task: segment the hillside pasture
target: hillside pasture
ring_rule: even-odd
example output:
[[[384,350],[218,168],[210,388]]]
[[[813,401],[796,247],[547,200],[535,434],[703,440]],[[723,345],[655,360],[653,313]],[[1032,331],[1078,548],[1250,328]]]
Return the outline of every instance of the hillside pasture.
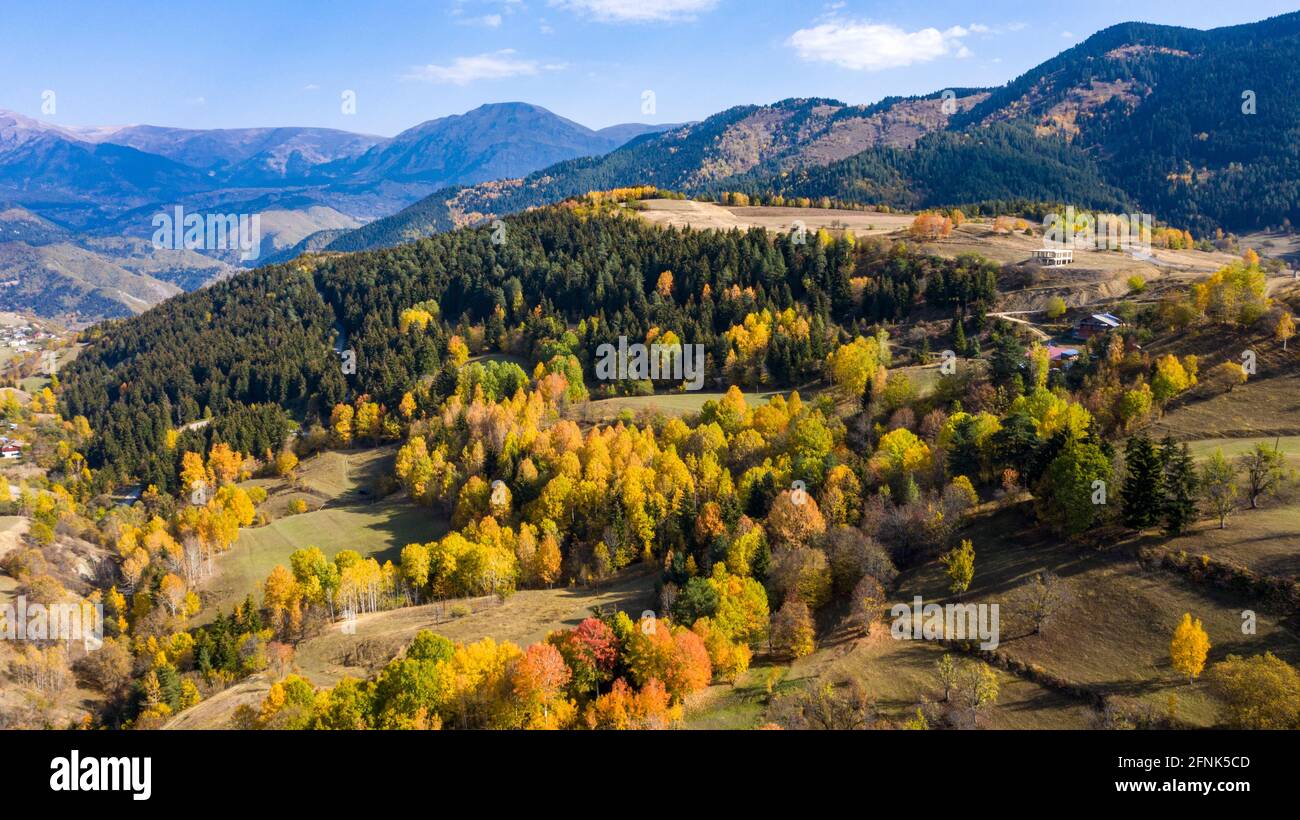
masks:
[[[814,233],[824,227],[834,233],[847,229],[852,230],[856,236],[885,235],[909,226],[914,218],[911,214],[888,214],[865,211],[833,209],[755,206],[729,206],[691,200],[647,199],[634,203],[633,209],[651,223],[682,228],[724,230],[747,230],[755,226],[777,233],[790,233],[800,221],[807,232]]]
[[[246,489],[257,485],[267,491],[267,499],[259,507],[259,512],[274,520],[288,514],[288,504],[295,499],[301,499],[313,510],[328,505],[369,503],[379,497],[385,479],[393,475],[396,445],[382,447],[342,451],[328,450],[301,461],[291,479],[271,477],[251,479],[240,484]]]
[[[330,558],[347,548],[380,561],[399,560],[401,548],[410,543],[432,541],[446,533],[448,521],[427,508],[418,507],[397,497],[379,500],[380,484],[392,474],[395,446],[361,450],[327,451],[302,461],[292,480],[277,478],[251,479],[240,486],[261,486],[269,495],[258,511],[271,520],[267,525],[240,529],[239,538],[230,550],[217,558],[217,572],[198,586],[205,606],[198,619],[205,623],[219,610],[228,611],[251,592],[259,599],[261,585],[275,565],[288,565],[290,555],[298,549],[316,545]],[[307,502],[309,511],[294,516],[287,507],[294,498]]]
[[[1149,569],[1122,554],[1072,546],[1033,524],[1025,510],[1007,510],[978,522],[962,535],[972,539],[976,550],[975,579],[962,601],[1000,604],[1002,641],[998,651],[1015,660],[1036,665],[1050,675],[1124,701],[1142,704],[1164,715],[1170,694],[1177,698],[1177,718],[1194,726],[1211,726],[1216,721],[1218,705],[1202,679],[1190,685],[1170,666],[1169,643],[1174,629],[1185,612],[1202,621],[1212,643],[1209,664],[1224,659],[1228,653],[1251,655],[1271,651],[1293,664],[1300,660],[1300,642],[1290,626],[1273,614],[1259,610],[1256,634],[1242,634],[1242,610],[1255,609],[1255,602],[1192,583],[1173,573]],[[1032,635],[1013,592],[1042,571],[1053,571],[1063,582],[1068,601],[1040,635]],[[907,602],[918,593],[928,602],[951,601],[944,570],[935,560],[905,574],[893,599]]]
[[[1169,541],[1168,548],[1185,552],[1192,557],[1204,556],[1242,566],[1263,575],[1300,579],[1300,498],[1281,501],[1265,499],[1258,510],[1242,509],[1227,519],[1226,528],[1220,529],[1217,520],[1200,522],[1186,535]]]
[[[610,421],[626,410],[636,415],[690,416],[698,413],[708,401],[719,401],[726,393],[719,391],[687,391],[679,393],[663,393],[646,396],[633,396],[591,400],[577,404],[568,410],[568,415],[579,420],[593,423]],[[743,394],[750,408],[761,406],[777,394],[788,396],[793,391],[748,391]],[[802,399],[809,399],[818,391],[814,390],[799,391]]]
[[[655,573],[644,567],[635,567],[598,588],[568,587],[519,591],[502,601],[493,596],[454,601],[440,602],[360,615],[354,620],[355,634],[345,634],[340,623],[331,624],[326,631],[299,644],[295,659],[303,674],[319,685],[331,685],[343,676],[363,677],[375,671],[402,650],[419,631],[427,629],[459,643],[470,643],[488,636],[499,642],[512,641],[522,647],[544,639],[549,632],[575,626],[597,609],[608,612],[623,610],[634,618],[654,604]]]
[[[1300,371],[1287,374],[1251,380],[1229,392],[1181,404],[1153,424],[1147,434],[1157,438],[1171,434],[1175,439],[1190,441],[1239,437],[1261,439],[1279,436],[1290,438],[1300,436]]]

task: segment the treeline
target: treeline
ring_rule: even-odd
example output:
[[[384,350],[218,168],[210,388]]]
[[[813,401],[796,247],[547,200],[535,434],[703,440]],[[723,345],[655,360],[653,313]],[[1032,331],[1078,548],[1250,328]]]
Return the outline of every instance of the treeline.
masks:
[[[524,213],[508,220],[503,229],[459,230],[388,250],[324,260],[316,272],[322,292],[336,310],[357,353],[357,389],[393,406],[413,381],[438,369],[447,334],[480,323],[489,349],[521,345],[520,355],[541,361],[556,353],[576,354],[590,378],[595,349],[624,335],[632,343],[670,332],[686,344],[704,344],[716,376],[734,345],[727,332],[762,314],[793,310],[810,330],[772,341],[771,383],[788,385],[819,370],[837,328],[906,317],[929,297],[944,306],[990,304],[996,296],[994,266],[973,257],[947,260],[924,256],[901,244],[819,235],[774,235],[762,230],[722,232],[655,228],[631,219],[579,216],[562,207]],[[399,327],[402,310],[431,299],[440,305],[442,321],[415,332]],[[512,329],[523,327],[522,340]]]
[[[206,452],[218,440],[258,457],[278,450],[293,417],[307,424],[325,421],[334,404],[362,394],[392,410],[415,383],[433,378],[432,404],[455,388],[460,360],[446,354],[455,336],[482,351],[514,352],[532,363],[573,356],[590,379],[600,344],[668,338],[705,346],[709,379],[744,370],[743,385],[793,386],[820,377],[832,345],[876,322],[903,319],[930,300],[945,313],[981,311],[996,298],[995,265],[972,256],[946,260],[921,255],[902,243],[855,240],[851,234],[773,235],[760,229],[726,232],[662,229],[629,218],[585,213],[574,204],[512,216],[502,228],[454,231],[388,250],[290,263],[244,274],[208,289],[171,300],[141,316],[91,330],[87,349],[63,374],[62,410],[67,418],[83,414],[98,434],[85,455],[104,487],[134,477],[170,492],[184,450]],[[337,330],[342,329],[343,361],[329,349]],[[216,421],[191,431],[182,428],[210,416]]]

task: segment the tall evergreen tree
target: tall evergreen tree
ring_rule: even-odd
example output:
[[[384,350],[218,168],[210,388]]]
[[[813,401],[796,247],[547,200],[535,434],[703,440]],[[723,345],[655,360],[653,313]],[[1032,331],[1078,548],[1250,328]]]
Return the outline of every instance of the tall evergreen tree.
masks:
[[[1197,499],[1197,476],[1188,444],[1176,445],[1169,436],[1162,441],[1161,452],[1162,460],[1165,464],[1163,478],[1163,501],[1162,514],[1165,532],[1170,535],[1180,535],[1198,518]]]
[[[1130,438],[1125,447],[1126,476],[1121,490],[1122,516],[1125,526],[1140,530],[1151,526],[1159,521],[1163,505],[1163,478],[1160,457],[1150,439],[1143,434]]]

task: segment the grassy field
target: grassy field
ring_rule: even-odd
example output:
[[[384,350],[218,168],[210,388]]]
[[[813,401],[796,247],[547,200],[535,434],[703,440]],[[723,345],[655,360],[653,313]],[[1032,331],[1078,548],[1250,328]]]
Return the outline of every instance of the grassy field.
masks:
[[[1146,569],[1126,555],[1073,547],[1035,526],[1027,510],[1012,509],[975,521],[964,534],[976,547],[975,578],[963,602],[1000,604],[1001,654],[1131,706],[1146,706],[1163,716],[1173,695],[1177,720],[1199,727],[1216,723],[1219,705],[1202,679],[1190,685],[1170,666],[1168,641],[1185,611],[1202,620],[1211,642],[1210,665],[1231,654],[1254,655],[1268,650],[1295,664],[1300,658],[1300,643],[1291,624],[1270,613],[1258,610],[1255,635],[1242,634],[1242,610],[1255,608],[1253,602],[1189,582],[1174,573]],[[857,681],[874,699],[883,717],[897,719],[910,715],[920,701],[940,698],[935,663],[944,650],[932,642],[895,640],[883,629],[866,638],[837,626],[821,635],[816,652],[780,670],[778,689],[814,682]],[[1261,563],[1295,561],[1300,554],[1300,508],[1292,506],[1240,514],[1225,535],[1200,524],[1194,533],[1169,544],[1198,554],[1219,538],[1219,556]],[[999,669],[1000,692],[997,704],[981,718],[981,725],[991,728],[1087,728],[1096,716],[1091,704]],[[687,728],[753,728],[767,721],[766,681],[771,667],[760,661],[735,687],[714,685],[688,702]],[[1058,574],[1066,591],[1066,602],[1040,635],[1034,635],[1019,609],[1014,591],[1045,569]],[[914,594],[941,604],[951,599],[943,567],[933,561],[904,573],[889,602],[910,602]]]
[[[1300,499],[1292,499],[1282,502],[1265,498],[1257,510],[1242,509],[1228,518],[1226,528],[1220,529],[1217,521],[1201,521],[1188,535],[1169,541],[1169,547],[1194,556],[1208,555],[1212,558],[1245,566],[1258,573],[1282,577],[1300,578]]]
[[[897,641],[885,631],[878,630],[869,637],[833,637],[821,643],[814,653],[789,665],[756,664],[735,686],[715,685],[689,700],[684,725],[690,729],[752,729],[765,724],[769,700],[766,689],[767,676],[775,668],[780,677],[773,696],[795,688],[820,682],[838,683],[853,679],[873,698],[881,717],[897,721],[911,716],[922,699],[937,701],[942,696],[935,665],[944,652],[938,645],[921,641]],[[1092,720],[1091,710],[1083,703],[999,670],[1000,691],[997,706],[980,717],[980,727],[993,729],[1086,728]]]
[[[200,586],[205,608],[199,617],[200,622],[210,619],[217,609],[228,612],[251,591],[260,599],[260,585],[277,564],[288,566],[290,553],[300,548],[316,545],[330,558],[341,550],[352,549],[381,561],[398,560],[401,548],[409,543],[435,540],[447,532],[447,522],[427,509],[401,502],[383,502],[367,505],[336,506],[278,519],[265,526],[241,529],[238,541],[228,552],[218,557],[217,572]]]
[[[902,373],[908,376],[915,387],[919,397],[924,397],[932,394],[942,375],[939,364],[928,364],[894,368],[890,372]],[[971,364],[973,360],[962,360],[964,364]]]
[[[605,611],[624,610],[635,617],[654,604],[655,572],[639,565],[597,590],[582,588],[564,588],[519,591],[502,602],[491,596],[456,602],[427,604],[359,616],[355,622],[355,634],[343,634],[339,624],[299,645],[295,660],[304,674],[319,685],[330,685],[345,675],[361,678],[381,666],[400,651],[420,630],[429,629],[456,642],[467,643],[487,637],[524,646],[542,640],[551,631],[575,626],[597,607]],[[460,618],[451,615],[456,603],[473,610]]]
[[[1300,465],[1300,436],[1217,438],[1205,439],[1189,442],[1189,446],[1194,458],[1201,459],[1208,457],[1217,449],[1222,450],[1224,456],[1230,460],[1253,450],[1256,444],[1262,444],[1271,449],[1276,445],[1278,450],[1290,459],[1296,459]]]
[[[1290,438],[1300,437],[1300,372],[1248,381],[1230,392],[1180,406],[1152,425],[1149,435],[1158,438],[1168,434],[1179,440],[1203,440],[1228,437],[1270,438],[1276,434]]]
[[[378,486],[383,478],[392,475],[396,446],[391,445],[377,448],[346,451],[326,451],[304,460],[298,465],[293,481],[277,478],[258,478],[242,483],[242,487],[260,486],[268,493],[267,499],[258,510],[273,519],[286,515],[289,502],[300,498],[313,510],[326,505],[370,502],[377,497]]]
[[[1061,297],[1069,306],[1078,307],[1125,296],[1128,292],[1127,277],[1137,274],[1150,283],[1179,283],[1208,274],[1237,258],[1227,253],[1189,250],[1152,249],[1149,259],[1111,250],[1076,249],[1074,265],[1045,272],[1040,286],[1002,294],[1000,310],[1045,310],[1053,297]],[[775,207],[737,207],[682,200],[645,200],[634,205],[639,214],[651,223],[699,229],[744,230],[754,226],[780,233],[790,232],[798,220],[811,232],[825,227],[834,232],[850,228],[857,236],[912,241],[908,232],[915,215],[902,213],[886,214],[864,211]],[[1034,236],[1017,233],[993,233],[991,220],[971,220],[956,228],[948,237],[916,243],[922,252],[949,259],[972,252],[1003,265],[1027,262],[1033,250],[1043,246],[1041,226],[1035,225]]]
[[[395,446],[371,449],[323,452],[300,463],[293,481],[275,478],[251,479],[240,486],[262,486],[269,495],[258,511],[272,520],[264,526],[243,528],[233,549],[218,557],[217,572],[199,586],[205,604],[198,621],[208,621],[218,609],[228,611],[250,592],[256,592],[275,565],[288,565],[289,554],[302,547],[317,546],[330,557],[347,548],[380,561],[398,560],[401,548],[410,543],[431,541],[447,532],[447,521],[430,511],[397,499],[377,501],[376,486],[381,479],[392,474]],[[300,498],[308,504],[309,512],[296,515],[288,513],[289,502]]]
[[[267,671],[248,678],[220,692],[175,716],[161,728],[166,729],[216,729],[231,728],[230,722],[237,709],[244,704],[257,709],[272,685],[272,675]]]
[[[421,629],[429,629],[460,643],[469,643],[486,637],[514,642],[522,646],[541,640],[551,631],[575,626],[597,607],[605,610],[622,609],[635,617],[653,605],[655,572],[637,566],[598,590],[567,588],[519,591],[503,603],[492,597],[411,607],[360,616],[355,622],[355,634],[345,635],[338,624],[298,645],[295,657],[298,672],[319,686],[331,686],[344,676],[366,677],[403,649]],[[257,707],[273,682],[271,673],[265,672],[247,679],[174,717],[164,728],[172,729],[198,729],[227,728],[236,708],[245,704]],[[471,614],[453,618],[451,611],[456,603],[472,610]]]
[[[1270,650],[1294,664],[1300,657],[1300,640],[1276,617],[1260,610],[1255,635],[1242,635],[1242,610],[1253,609],[1253,602],[1193,584],[1172,573],[1144,569],[1136,560],[1071,546],[1033,526],[1026,511],[1010,509],[978,522],[967,534],[976,548],[975,578],[963,601],[1000,603],[1003,637],[999,650],[1010,657],[1040,666],[1050,674],[1116,697],[1148,704],[1163,713],[1169,694],[1178,697],[1178,718],[1195,725],[1212,725],[1218,707],[1202,681],[1189,686],[1170,666],[1169,642],[1175,627],[1185,612],[1202,620],[1212,642],[1209,664],[1223,659],[1229,653],[1252,655]],[[1013,591],[1044,569],[1058,574],[1067,590],[1067,603],[1041,635],[1033,636],[1018,617]],[[942,566],[932,562],[906,574],[895,597],[905,600],[918,593],[928,601],[942,601],[949,595]]]
[[[19,383],[20,388],[29,393],[38,392],[51,383],[48,375],[40,374],[21,379]],[[82,345],[73,345],[72,347],[57,348],[56,368],[61,369],[75,359],[80,353]]]
[[[886,234],[909,226],[915,217],[908,214],[889,214],[850,210],[755,206],[728,206],[689,200],[650,199],[637,202],[633,207],[645,219],[657,225],[723,230],[761,228],[780,233],[787,233],[794,229],[796,222],[801,222],[807,231],[815,232],[823,227],[833,231],[852,229],[857,236]]]
[[[693,391],[678,393],[667,393],[648,396],[621,397],[588,401],[575,406],[569,412],[573,417],[586,421],[611,420],[624,410],[630,410],[634,413],[661,413],[667,415],[683,416],[698,413],[706,402],[721,399],[725,392],[711,391]],[[779,393],[789,396],[790,391],[751,391],[745,393],[745,398],[750,407],[760,406]],[[815,390],[800,391],[801,398],[808,399],[815,395]]]

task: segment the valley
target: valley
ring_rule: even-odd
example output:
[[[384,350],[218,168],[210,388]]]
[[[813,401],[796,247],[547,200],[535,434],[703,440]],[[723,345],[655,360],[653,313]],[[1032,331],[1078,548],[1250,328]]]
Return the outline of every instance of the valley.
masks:
[[[590,128],[533,103],[493,102],[383,136],[329,127],[189,128],[71,125],[0,111],[0,629],[0,727],[117,730],[1089,730],[1300,729],[1300,278],[1300,194],[1291,180],[1300,110],[1272,104],[1300,86],[1300,12],[1217,30],[1125,22],[1088,35],[1003,83],[852,103],[814,96],[731,106],[697,120],[656,114],[654,90],[642,92],[642,122]],[[570,65],[506,49],[406,69],[396,83],[460,107],[477,70],[510,89],[570,79]],[[30,631],[28,606],[96,614],[99,645]],[[785,43],[803,61],[862,71],[821,53],[844,12],[833,9]],[[938,31],[945,59],[1015,32],[974,24]],[[526,9],[463,24],[456,34],[488,37]]]

